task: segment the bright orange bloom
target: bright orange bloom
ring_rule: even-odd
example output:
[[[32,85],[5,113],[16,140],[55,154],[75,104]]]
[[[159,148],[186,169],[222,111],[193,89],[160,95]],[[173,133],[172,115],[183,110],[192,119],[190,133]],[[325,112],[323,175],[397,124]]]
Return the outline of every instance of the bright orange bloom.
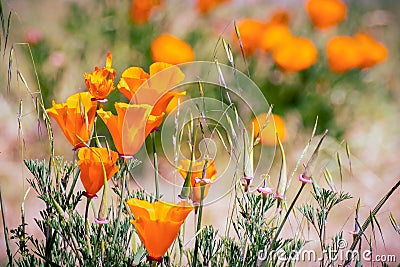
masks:
[[[194,209],[186,202],[181,202],[176,204],[159,201],[152,203],[135,198],[131,198],[126,203],[130,208],[135,218],[136,219],[130,221],[135,227],[140,239],[147,251],[151,260],[155,260],[160,261],[177,236],[180,228],[187,216]]]
[[[293,37],[287,39],[278,46],[272,51],[273,57],[276,63],[284,70],[290,72],[294,72],[303,70],[308,68],[316,62],[318,55],[317,50],[314,44],[309,40],[305,38],[301,37],[297,37],[293,36]]]
[[[112,67],[112,53],[108,52],[106,60],[106,66],[102,68],[96,66],[94,71],[91,73],[85,73],[84,75],[85,83],[89,92],[93,95],[95,99],[101,100],[105,99],[114,88],[114,82],[116,71]]]
[[[106,148],[84,147],[79,150],[78,155],[79,160],[78,164],[80,168],[80,178],[84,187],[86,191],[86,196],[90,198],[94,197],[104,184],[104,171],[108,181],[116,172],[117,172],[119,168],[116,164],[118,157],[117,153]]]
[[[210,183],[202,184],[201,182],[197,182],[195,178],[202,178],[204,165],[205,165],[205,160],[197,161],[193,162],[190,180],[191,186],[191,191],[189,196],[191,200],[195,203],[200,203],[201,199],[201,186],[205,186],[204,189],[204,199],[208,194]],[[207,163],[206,172],[204,179],[208,179],[212,183],[216,179],[216,175],[217,171],[216,172],[214,161],[212,161]],[[184,180],[185,180],[189,170],[190,160],[181,160],[181,164],[178,168],[178,170]]]
[[[239,21],[238,20],[237,26],[245,55],[248,56],[252,55],[260,46],[260,35],[262,35],[264,29],[266,24],[263,22],[258,20],[252,19],[243,19]]]
[[[330,40],[327,44],[326,50],[329,67],[332,72],[338,73],[342,73],[355,68],[359,67],[363,60],[361,52],[359,48],[358,42],[353,38],[349,36],[339,36]]]
[[[154,8],[160,6],[162,1],[160,0],[133,0],[131,5],[130,14],[132,21],[137,24],[143,24],[147,22]]]
[[[185,76],[178,67],[167,63],[157,62],[150,65],[150,74],[148,74],[142,69],[138,67],[130,67],[123,72],[120,81],[117,86],[118,88],[131,102],[147,104],[154,106],[150,115],[159,116],[166,111],[168,105],[173,98],[185,95],[187,92],[176,92],[170,91],[173,87],[183,81]],[[138,91],[138,90],[142,85],[142,88]]]
[[[67,139],[75,149],[85,146],[89,139],[93,125],[96,112],[97,102],[91,100],[92,96],[87,92],[83,92],[72,95],[66,99],[66,103],[56,104],[54,100],[52,102],[52,108],[46,109],[46,112],[56,120]]]
[[[151,53],[153,61],[157,62],[164,62],[175,65],[177,64],[194,61],[195,56],[194,51],[190,45],[184,41],[170,34],[163,34],[154,39],[151,45]]]
[[[267,113],[262,113],[253,119],[252,124],[254,127],[254,137],[260,136],[260,142],[264,145],[273,146],[278,144],[278,140],[276,135],[278,134],[280,141],[283,142],[286,140],[286,129],[285,124],[282,118],[278,115],[272,114],[267,118]],[[268,123],[266,123],[267,121],[268,119]],[[262,130],[260,134],[261,128]]]
[[[363,68],[367,68],[375,65],[385,60],[388,53],[386,47],[382,44],[373,39],[372,37],[365,33],[359,33],[354,36],[354,38],[358,44],[360,52],[362,56],[362,60],[358,67]]]
[[[260,37],[260,46],[264,51],[269,52],[270,52],[284,42],[289,42],[288,40],[292,37],[291,32],[289,28],[286,24],[278,23],[270,23],[265,26],[265,27],[262,33],[259,37]]]
[[[148,135],[155,127],[162,119],[164,115],[156,116],[151,116],[150,113],[152,106],[144,104],[138,105],[134,105],[116,102],[115,107],[118,115],[114,115],[109,111],[105,111],[101,109],[96,112],[104,122],[109,130],[116,148],[120,155],[125,156],[132,156],[138,152]]]
[[[219,5],[223,3],[229,2],[232,0],[197,0],[196,7],[199,12],[205,14],[209,13],[212,10]]]
[[[328,28],[336,25],[345,19],[347,11],[347,8],[344,2],[340,0],[310,0],[306,2],[306,10],[314,26],[321,29]]]

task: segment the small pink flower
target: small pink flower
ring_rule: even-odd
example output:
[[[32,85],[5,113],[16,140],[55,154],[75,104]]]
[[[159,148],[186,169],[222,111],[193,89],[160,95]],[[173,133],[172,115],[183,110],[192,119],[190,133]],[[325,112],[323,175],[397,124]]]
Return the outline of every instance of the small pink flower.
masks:
[[[302,183],[307,183],[311,184],[312,182],[312,177],[305,177],[304,174],[300,174],[298,177],[299,181],[304,182]]]
[[[43,34],[40,30],[32,28],[33,29],[29,29],[26,34],[26,37],[25,37],[28,43],[32,44],[36,44],[40,42],[43,38]]]
[[[96,218],[94,219],[95,223],[100,224],[108,224],[109,222],[109,220],[107,219]]]
[[[272,194],[274,189],[269,187],[258,187],[257,190],[257,192],[264,194],[262,195],[267,195]]]
[[[279,194],[275,194],[274,197],[276,199],[283,200],[284,198],[284,196]]]

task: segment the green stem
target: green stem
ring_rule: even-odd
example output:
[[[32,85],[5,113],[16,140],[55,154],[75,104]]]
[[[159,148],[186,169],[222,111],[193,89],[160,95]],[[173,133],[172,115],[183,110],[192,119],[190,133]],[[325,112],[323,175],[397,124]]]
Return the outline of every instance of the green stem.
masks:
[[[194,252],[193,258],[192,267],[195,267],[197,262],[198,251],[199,245],[199,233],[201,226],[202,217],[203,209],[203,200],[204,196],[205,186],[200,184],[201,190],[201,196],[199,208],[197,224],[196,231],[196,238]]]
[[[4,235],[6,246],[6,252],[8,259],[9,266],[13,266],[13,259],[10,247],[10,239],[9,235],[8,228],[5,221],[4,210],[3,202],[1,192],[1,187],[0,190],[0,203],[2,218]]]
[[[153,132],[152,135],[152,140],[153,152],[154,168],[155,174],[154,172],[155,177],[155,181],[156,197],[156,201],[159,200],[160,196],[159,191],[159,182],[158,165],[158,160],[156,150],[156,142],[155,137],[156,139],[155,132]]]
[[[276,233],[271,243],[271,245],[275,243],[285,223],[289,216],[291,211],[292,211],[297,200],[300,195],[306,184],[307,183],[302,183],[302,184],[300,188],[292,202],[289,208]]]
[[[122,176],[123,176],[123,178],[121,188],[120,199],[120,203],[118,217],[116,222],[116,226],[114,232],[113,239],[112,239],[114,243],[116,241],[118,230],[119,232],[120,221],[122,214],[123,207],[124,201],[124,195],[126,179],[126,172],[124,172]],[[127,164],[126,161],[124,162],[125,166]]]
[[[366,219],[357,235],[355,237],[352,244],[351,245],[349,251],[353,251],[357,245],[357,244],[361,239],[361,237],[371,222],[371,218],[375,216],[378,212],[380,209],[394,192],[400,185],[400,178],[397,182],[391,189],[379,202],[375,207],[372,212],[371,211],[372,216],[368,216],[368,218]],[[345,262],[343,266],[347,266],[352,260],[350,255],[348,255]]]
[[[67,197],[67,203],[68,203],[72,195],[76,184],[79,177],[80,171],[80,169],[78,168],[73,180],[72,184]]]
[[[87,198],[87,201],[85,209],[85,233],[88,234],[89,234],[89,228],[88,230],[89,225],[88,220],[88,213],[89,207],[91,200],[91,198]]]

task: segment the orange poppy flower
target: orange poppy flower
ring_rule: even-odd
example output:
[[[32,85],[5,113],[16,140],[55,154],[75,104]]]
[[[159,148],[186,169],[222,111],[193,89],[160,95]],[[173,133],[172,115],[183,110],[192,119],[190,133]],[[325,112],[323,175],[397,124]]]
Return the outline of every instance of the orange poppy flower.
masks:
[[[388,53],[386,47],[382,44],[373,39],[372,37],[365,33],[359,33],[354,36],[355,40],[358,44],[360,52],[362,56],[362,59],[359,65],[360,68],[367,68],[375,65],[385,60]]]
[[[260,38],[260,46],[264,51],[269,52],[274,51],[272,50],[281,44],[281,43],[286,42],[292,37],[291,32],[289,28],[286,24],[278,23],[270,23],[265,26],[263,31],[261,35],[259,36]]]
[[[165,62],[171,64],[177,64],[194,61],[195,56],[194,51],[190,45],[184,41],[170,34],[163,34],[154,39],[151,45],[151,53],[153,61]]]
[[[228,2],[230,2],[230,0],[198,0],[196,4],[196,7],[199,12],[205,14],[209,13],[212,10],[219,5]]]
[[[313,24],[317,28],[322,29],[337,25],[339,23],[345,19],[347,11],[347,8],[344,2],[340,0],[310,0],[306,2],[306,10]]]
[[[99,191],[104,184],[104,172],[108,180],[117,172],[119,168],[116,164],[118,157],[117,153],[106,148],[89,147],[85,147],[80,149],[78,153],[78,157],[79,159],[78,164],[80,168],[80,178],[83,185],[86,191],[85,195],[90,198],[95,197],[97,192]],[[105,167],[103,172],[103,165]]]
[[[317,49],[313,43],[309,40],[305,38],[292,36],[291,38],[288,38],[278,46],[272,51],[273,57],[278,66],[279,66],[284,70],[290,72],[294,72],[303,70],[308,68],[316,62],[318,55]]]
[[[135,217],[131,222],[135,227],[140,239],[147,251],[151,260],[161,261],[162,256],[164,255],[175,239],[177,237],[180,227],[188,215],[194,208],[186,202],[181,202],[176,204],[159,201],[152,203],[135,198],[131,198],[126,202]]]
[[[202,178],[204,165],[206,160],[198,161],[193,162],[192,167],[191,175],[190,179],[191,185],[190,199],[195,203],[200,203],[201,199],[201,186],[205,186],[204,191],[204,199],[207,195],[210,187],[210,182],[203,185],[200,181],[199,183],[196,178]],[[204,179],[208,180],[212,183],[216,179],[216,175],[217,171],[216,172],[214,161],[208,162]],[[181,165],[177,168],[183,179],[186,179],[188,172],[190,164],[190,160],[181,160]]]
[[[163,1],[159,0],[143,0],[137,1],[139,0],[133,0],[131,6],[130,11],[130,15],[133,22],[137,24],[142,24],[146,23],[149,19],[150,16],[153,9],[161,5]]]
[[[278,115],[272,113],[267,119],[267,113],[262,113],[253,119],[252,124],[254,127],[254,137],[259,136],[260,142],[264,145],[273,146],[279,144],[277,139],[276,134],[278,134],[280,141],[283,142],[286,140],[286,129],[285,124],[282,118]],[[265,124],[267,125],[263,129],[262,128]],[[265,123],[268,119],[268,124]],[[260,132],[261,128],[263,131]]]
[[[169,92],[173,87],[183,81],[185,76],[177,66],[161,62],[155,62],[150,67],[150,74],[148,74],[142,69],[138,67],[130,67],[123,72],[120,81],[117,86],[120,91],[132,102],[144,104],[148,104],[154,106],[151,112],[151,115],[158,116],[165,112],[168,105],[173,98],[185,95],[187,92]],[[139,92],[138,90],[142,86]]]
[[[112,63],[112,53],[108,52],[106,60],[106,66],[102,68],[96,66],[94,71],[91,73],[85,73],[84,75],[85,83],[89,92],[93,95],[95,99],[101,100],[105,99],[114,88],[114,82],[116,71],[111,67]]]
[[[237,26],[245,55],[249,56],[253,54],[260,46],[260,36],[263,32],[266,24],[263,22],[258,20],[252,19],[243,19],[239,21],[238,20]]]
[[[114,115],[109,111],[105,111],[101,109],[96,112],[104,122],[109,130],[117,150],[121,156],[132,156],[138,152],[145,140],[145,139],[150,132],[161,123],[164,114],[157,116],[151,116],[150,113],[152,106],[144,104],[138,105],[134,105],[116,102],[115,107],[118,115]]]
[[[342,73],[347,71],[351,69],[357,68],[362,62],[362,55],[357,42],[355,39],[349,36],[339,36],[330,40],[327,44],[326,50],[329,67],[332,72],[338,73]]]
[[[87,92],[83,92],[72,95],[66,99],[66,103],[56,104],[54,100],[52,102],[52,108],[46,109],[47,113],[56,120],[67,139],[75,149],[85,146],[89,139],[93,125],[96,112],[97,102],[91,100],[92,96]]]

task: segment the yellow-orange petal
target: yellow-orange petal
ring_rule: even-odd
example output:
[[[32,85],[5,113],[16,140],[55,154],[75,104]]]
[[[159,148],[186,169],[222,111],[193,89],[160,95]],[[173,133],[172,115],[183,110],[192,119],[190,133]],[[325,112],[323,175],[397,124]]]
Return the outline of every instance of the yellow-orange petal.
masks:
[[[278,115],[272,113],[267,119],[267,113],[262,113],[255,117],[252,122],[252,125],[254,125],[254,137],[260,136],[260,142],[264,145],[273,146],[278,144],[277,133],[282,143],[286,140],[286,129],[285,124],[282,118]],[[264,124],[266,126],[263,128]],[[260,134],[261,128],[262,130]],[[268,119],[268,124],[267,122]]]
[[[273,49],[272,53],[276,64],[284,70],[290,72],[294,72],[303,70],[308,68],[314,64],[317,60],[318,54],[317,50],[314,44],[309,40],[305,38],[301,37],[297,37],[293,36],[293,37],[287,39],[278,46]]]
[[[378,42],[369,35],[365,33],[359,33],[354,36],[355,41],[358,43],[359,48],[362,58],[361,62],[359,65],[360,68],[366,68],[371,67],[379,63],[384,61],[387,57],[388,53],[386,47],[382,44]]]
[[[130,100],[131,100],[139,87],[150,78],[150,75],[143,70],[142,68],[138,67],[130,67],[125,70],[122,74],[121,78],[117,86],[118,89]]]
[[[176,65],[177,64],[193,61],[195,56],[194,52],[192,48],[189,44],[173,35],[169,34],[163,34],[154,39],[151,45],[151,52],[153,61],[158,61]]]
[[[342,73],[355,68],[359,67],[362,61],[362,55],[360,51],[359,46],[355,39],[349,36],[337,36],[329,41],[327,44],[326,50],[329,67],[332,72],[338,73]]]
[[[334,26],[336,25],[345,19],[347,11],[347,8],[344,2],[340,0],[308,0],[306,3],[306,10],[313,24],[317,28],[322,29]]]

